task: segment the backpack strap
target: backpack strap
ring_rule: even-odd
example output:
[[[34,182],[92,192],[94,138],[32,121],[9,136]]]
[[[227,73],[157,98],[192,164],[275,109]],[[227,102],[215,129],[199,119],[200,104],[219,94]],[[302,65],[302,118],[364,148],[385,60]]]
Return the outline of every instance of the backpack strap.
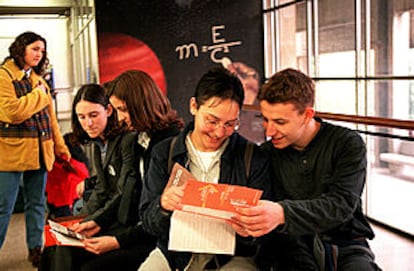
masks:
[[[248,180],[250,173],[251,163],[253,152],[254,143],[248,141],[246,145],[245,153],[244,158],[246,172],[246,176]]]
[[[175,144],[177,140],[177,136],[174,136],[171,141],[169,149],[168,160],[168,172],[170,173],[172,169],[173,165],[172,156],[172,152]]]

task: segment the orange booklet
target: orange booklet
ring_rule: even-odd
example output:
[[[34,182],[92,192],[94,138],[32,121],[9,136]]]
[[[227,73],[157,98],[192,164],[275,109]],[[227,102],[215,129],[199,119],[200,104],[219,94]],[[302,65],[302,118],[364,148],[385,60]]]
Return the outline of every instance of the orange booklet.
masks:
[[[183,211],[192,212],[225,219],[228,219],[232,217],[236,208],[241,207],[256,206],[263,192],[263,191],[244,186],[224,184],[207,183],[205,182],[197,181],[190,172],[179,164],[175,164],[172,171],[167,187],[171,185],[175,185],[179,186],[185,184],[184,195],[182,199]]]
[[[81,221],[81,219],[76,219],[72,220],[63,221],[58,223],[50,220],[48,222],[45,226],[45,247],[50,246],[58,245],[63,246],[75,246],[84,247],[84,244],[79,240],[85,239],[86,237],[77,233],[75,233],[67,228],[71,225]]]
[[[195,180],[197,179],[184,167],[177,163],[174,163],[166,188],[170,187],[171,186],[181,186],[186,184],[188,180],[192,179]]]

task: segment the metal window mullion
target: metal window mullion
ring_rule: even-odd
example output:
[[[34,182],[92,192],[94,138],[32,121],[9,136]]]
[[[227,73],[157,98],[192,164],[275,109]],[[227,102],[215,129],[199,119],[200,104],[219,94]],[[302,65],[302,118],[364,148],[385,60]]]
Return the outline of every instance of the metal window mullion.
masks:
[[[310,76],[312,73],[314,77],[319,76],[319,17],[318,4],[318,0],[309,0],[307,3],[308,7],[307,7],[309,19],[308,28],[309,43],[308,44],[309,49],[308,52],[308,60],[309,64],[308,69]]]
[[[274,33],[273,39],[274,51],[274,62],[272,66],[273,69],[271,74],[272,74],[279,70],[281,65],[280,62],[280,58],[282,57],[278,57],[281,55],[280,48],[280,32],[278,28],[279,25],[280,27],[280,22],[279,9],[276,9],[273,13],[273,23],[272,25],[273,29],[272,33]],[[274,6],[279,5],[278,0],[274,0]]]
[[[78,67],[80,66],[80,62],[78,57],[80,53],[79,50],[76,37],[76,34],[78,30],[77,19],[77,11],[76,2],[71,8],[71,23],[72,27],[71,36],[72,58],[74,63],[73,67],[74,75],[74,88],[77,89],[80,84],[80,73]]]
[[[355,74],[356,78],[361,76],[360,62],[361,56],[360,58],[361,46],[361,0],[355,0]],[[360,81],[356,79],[355,84],[355,111],[358,116],[359,113],[359,94],[358,96],[360,85]]]
[[[370,74],[371,70],[370,63],[370,46],[371,36],[370,3],[371,0],[365,0],[365,22],[364,26],[365,36],[365,44],[364,48],[365,52],[364,57],[364,77],[366,77]],[[364,206],[363,205],[364,214],[368,215],[370,206],[369,202],[370,198],[369,194],[371,193],[370,182],[368,177],[365,185]],[[368,114],[368,85],[371,83],[365,79],[364,84],[364,115],[367,116]],[[368,145],[371,141],[368,140],[368,134],[365,134],[365,140]],[[367,133],[368,129],[367,125],[364,125],[364,131]],[[370,166],[368,170],[372,170]],[[357,125],[358,130],[359,125]]]
[[[364,71],[365,69],[364,77],[370,76],[372,67],[371,66],[371,57],[370,53],[371,41],[371,0],[365,0],[365,46]],[[365,84],[364,93],[364,110],[365,115],[368,115],[368,83],[366,80]]]
[[[274,34],[275,33],[273,16],[274,10],[273,11],[274,5],[274,0],[262,0],[262,13],[263,21],[264,41],[263,45],[264,53],[264,79],[269,78],[273,74],[275,58]]]

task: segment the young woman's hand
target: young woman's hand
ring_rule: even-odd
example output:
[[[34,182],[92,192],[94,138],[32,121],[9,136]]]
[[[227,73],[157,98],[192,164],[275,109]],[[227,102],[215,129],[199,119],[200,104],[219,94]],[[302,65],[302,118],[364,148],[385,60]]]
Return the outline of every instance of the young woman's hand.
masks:
[[[175,210],[180,209],[182,208],[181,201],[184,194],[184,190],[185,186],[171,186],[167,188],[166,188],[161,196],[160,204],[163,209],[171,212]]]
[[[95,221],[91,220],[92,221],[88,221],[74,224],[69,228],[75,232],[82,234],[88,237],[94,236],[95,234],[99,232],[101,228]]]
[[[112,236],[102,236],[100,237],[95,237],[86,239],[82,241],[85,245],[85,249],[90,252],[96,254],[101,254],[120,248],[120,246],[116,238]]]
[[[40,89],[46,94],[48,94],[46,85],[41,81],[39,81],[38,85],[36,87]]]
[[[77,184],[76,189],[76,191],[79,197],[82,197],[85,190],[85,181],[81,181],[81,182]]]

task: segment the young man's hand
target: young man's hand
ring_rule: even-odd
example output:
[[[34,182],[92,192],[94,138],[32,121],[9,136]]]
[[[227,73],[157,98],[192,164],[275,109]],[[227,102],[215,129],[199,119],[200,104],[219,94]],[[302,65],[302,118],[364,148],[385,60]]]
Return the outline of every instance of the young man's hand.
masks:
[[[235,216],[230,220],[228,222],[238,234],[244,237],[250,236],[255,237],[259,237],[264,235],[270,232],[278,226],[285,223],[284,213],[283,208],[279,203],[265,200],[261,200],[257,206],[242,208],[237,208]]]

